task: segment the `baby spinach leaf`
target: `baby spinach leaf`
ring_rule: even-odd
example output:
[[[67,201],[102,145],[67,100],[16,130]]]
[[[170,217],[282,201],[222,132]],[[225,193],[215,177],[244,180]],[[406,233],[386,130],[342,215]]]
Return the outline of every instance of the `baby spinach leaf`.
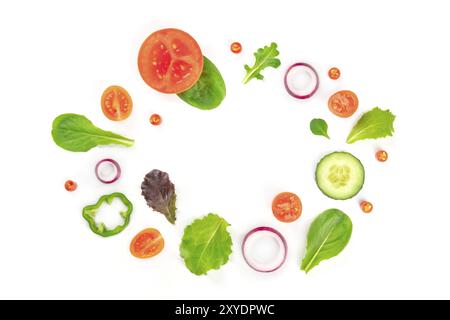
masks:
[[[180,256],[184,259],[186,267],[193,273],[197,275],[202,275],[213,269],[217,270],[223,265],[227,263],[232,252],[232,240],[230,235],[227,230],[228,222],[216,214],[210,214],[201,219],[197,219],[190,225],[185,228],[184,233],[180,247]]]
[[[204,62],[202,74],[196,84],[188,90],[178,94],[181,99],[187,103],[202,110],[210,110],[218,107],[226,96],[226,90],[225,83],[220,72],[217,68],[208,58],[204,57]]]
[[[352,223],[349,217],[341,211],[337,209],[328,209],[319,215],[312,223],[308,232],[306,253],[301,265],[301,270],[303,270],[307,273],[322,261],[337,256],[346,246],[351,238],[352,230]]]
[[[174,224],[176,219],[176,196],[174,184],[170,180],[168,174],[156,169],[148,173],[144,178],[144,180],[141,185],[142,194],[146,201],[148,206],[152,208],[153,210],[163,214],[170,223]]]
[[[280,59],[276,58],[279,54],[276,43],[271,43],[271,45],[260,48],[254,53],[255,58],[255,62],[252,67],[245,65],[244,67],[247,73],[243,81],[244,84],[248,83],[251,79],[255,78],[262,81],[265,77],[261,74],[262,70],[268,67],[278,68],[281,64]]]
[[[112,132],[103,130],[93,125],[93,123],[83,115],[73,114],[62,114],[53,120],[52,131],[52,136],[55,143],[62,148],[69,151],[78,152],[85,152],[97,146],[114,144],[129,147],[134,144],[134,140],[132,140]]]
[[[323,136],[329,139],[330,138],[327,132],[328,128],[328,126],[325,120],[321,119],[312,119],[310,123],[310,129],[313,134]]]
[[[382,110],[377,107],[365,113],[364,113],[353,128],[349,135],[347,139],[347,143],[351,144],[359,140],[368,139],[375,139],[382,138],[388,136],[393,136],[394,128],[393,124],[395,119],[395,115],[388,110]]]

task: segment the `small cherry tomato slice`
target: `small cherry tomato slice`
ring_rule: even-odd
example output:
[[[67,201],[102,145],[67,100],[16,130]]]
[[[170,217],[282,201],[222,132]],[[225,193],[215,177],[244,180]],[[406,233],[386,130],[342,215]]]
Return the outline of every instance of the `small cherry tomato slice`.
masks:
[[[133,239],[130,245],[130,250],[131,254],[137,258],[144,259],[152,257],[158,254],[163,250],[164,246],[164,240],[160,232],[156,229],[152,228],[148,228],[143,230],[136,235]]]
[[[158,114],[152,114],[150,118],[150,123],[155,126],[159,126],[161,124],[162,120],[161,116]]]
[[[123,88],[119,86],[109,86],[103,93],[101,98],[101,102],[102,110],[105,116],[109,119],[113,121],[120,121],[125,119],[129,117],[132,111],[133,103],[131,98],[127,91]]]
[[[338,68],[334,67],[332,68],[330,68],[328,72],[328,75],[330,79],[335,80],[339,79],[340,75],[340,70]]]
[[[383,162],[387,161],[388,157],[388,153],[387,152],[383,150],[380,150],[376,152],[376,159],[381,162]]]
[[[158,91],[164,93],[179,93],[187,90],[193,86],[199,79],[203,69],[203,56],[200,48],[194,38],[184,31],[176,29],[162,29],[151,34],[143,43],[140,49],[138,59],[138,67],[142,78],[149,86]]]
[[[76,190],[77,188],[77,183],[71,180],[67,180],[65,183],[65,188],[68,192],[72,192]]]
[[[344,118],[348,118],[356,112],[359,103],[358,98],[354,92],[347,90],[337,92],[330,97],[328,101],[328,106],[330,111],[334,114],[340,117]]]
[[[242,50],[242,45],[238,42],[233,42],[230,47],[231,51],[236,54],[240,53]]]
[[[361,210],[365,213],[369,213],[373,210],[373,206],[372,203],[371,203],[367,201],[362,201],[361,200],[360,205]]]
[[[296,194],[288,192],[284,192],[277,195],[274,199],[272,205],[272,210],[274,215],[279,221],[284,222],[292,222],[296,220],[301,216],[302,210],[302,204],[300,198]]]

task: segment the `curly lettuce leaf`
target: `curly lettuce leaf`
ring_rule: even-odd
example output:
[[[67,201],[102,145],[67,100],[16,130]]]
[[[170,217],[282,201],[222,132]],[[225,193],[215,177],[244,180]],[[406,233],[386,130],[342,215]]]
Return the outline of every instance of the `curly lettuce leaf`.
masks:
[[[390,110],[382,110],[377,107],[363,114],[354,127],[347,138],[347,143],[351,144],[359,140],[368,139],[376,139],[394,135],[394,125],[395,115],[390,112]]]
[[[247,73],[243,81],[244,84],[248,83],[251,79],[255,78],[259,80],[263,80],[264,76],[260,72],[267,67],[277,68],[281,65],[280,59],[276,58],[279,54],[276,43],[271,43],[271,45],[260,48],[254,53],[255,58],[255,62],[252,67],[245,65],[244,67]]]
[[[201,219],[197,219],[190,225],[185,228],[184,233],[180,247],[180,256],[184,259],[186,267],[193,273],[197,275],[206,275],[208,271],[213,269],[217,270],[223,265],[227,263],[232,252],[232,240],[230,235],[227,230],[228,222],[216,214],[211,213]]]
[[[156,169],[146,175],[141,185],[142,194],[147,202],[147,205],[155,211],[162,213],[170,223],[174,224],[176,219],[176,196],[174,184],[170,180],[168,174]]]

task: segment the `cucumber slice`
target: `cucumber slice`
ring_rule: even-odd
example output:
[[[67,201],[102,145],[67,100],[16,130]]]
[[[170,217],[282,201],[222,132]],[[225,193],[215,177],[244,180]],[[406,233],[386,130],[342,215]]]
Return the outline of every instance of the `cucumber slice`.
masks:
[[[315,175],[317,186],[326,196],[336,200],[345,200],[354,197],[363,187],[365,176],[364,168],[360,160],[351,154],[346,152],[333,152],[323,157],[317,165]]]

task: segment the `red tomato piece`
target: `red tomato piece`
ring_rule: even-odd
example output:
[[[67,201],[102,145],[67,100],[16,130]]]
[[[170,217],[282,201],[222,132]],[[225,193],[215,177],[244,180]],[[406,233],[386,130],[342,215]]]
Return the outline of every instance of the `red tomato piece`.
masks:
[[[142,78],[149,86],[158,91],[164,93],[179,93],[187,90],[193,86],[199,79],[203,69],[203,56],[200,47],[193,37],[181,30],[175,29],[163,29],[153,33],[145,40],[140,49],[138,59],[138,67]]]

